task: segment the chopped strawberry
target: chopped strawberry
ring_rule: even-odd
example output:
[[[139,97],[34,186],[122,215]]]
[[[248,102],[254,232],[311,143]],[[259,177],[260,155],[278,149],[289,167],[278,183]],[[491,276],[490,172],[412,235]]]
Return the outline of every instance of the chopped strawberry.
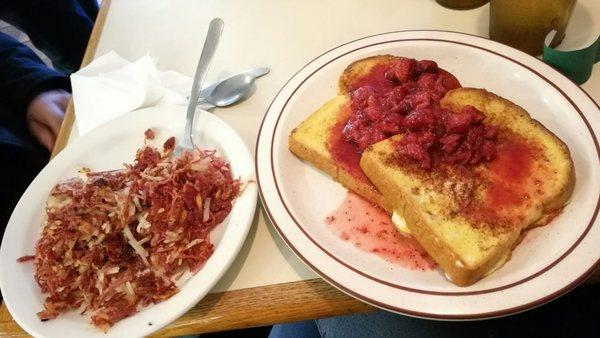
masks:
[[[153,130],[150,128],[148,128],[145,132],[144,134],[146,139],[151,140],[153,140],[155,138],[155,134]]]
[[[396,63],[392,68],[394,76],[398,82],[402,83],[412,81],[414,77],[415,73],[415,60],[411,59],[403,58]]]

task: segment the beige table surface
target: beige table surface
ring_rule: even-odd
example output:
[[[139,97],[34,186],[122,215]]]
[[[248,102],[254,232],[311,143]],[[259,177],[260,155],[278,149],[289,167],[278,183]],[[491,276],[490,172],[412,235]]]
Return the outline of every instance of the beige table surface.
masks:
[[[271,73],[257,81],[257,91],[241,104],[215,111],[219,116],[237,130],[253,153],[258,129],[269,104],[283,84],[299,69],[315,57],[336,46],[355,39],[384,32],[413,29],[435,29],[463,32],[487,37],[489,5],[466,11],[453,11],[440,6],[432,0],[381,0],[375,1],[313,0],[291,1],[257,0],[251,1],[199,0],[104,0],[95,33],[90,43],[84,64],[112,50],[132,61],[146,54],[158,59],[159,69],[176,71],[192,76],[201,50],[208,23],[214,17],[221,17],[225,22],[225,29],[206,82],[211,82],[231,73],[259,66],[270,67]],[[177,335],[254,326],[370,310],[371,308],[342,294],[319,279],[283,243],[259,207],[253,227],[241,252],[233,265],[207,298],[189,313],[161,331],[158,335]],[[563,46],[576,46],[600,31],[600,0],[580,0],[575,8]],[[0,310],[0,335],[22,336],[24,332],[12,321],[3,304]],[[591,79],[581,87],[600,103],[600,66],[596,66]],[[76,126],[71,127],[68,118],[60,141],[71,142],[78,137]],[[59,142],[57,152],[65,145]]]

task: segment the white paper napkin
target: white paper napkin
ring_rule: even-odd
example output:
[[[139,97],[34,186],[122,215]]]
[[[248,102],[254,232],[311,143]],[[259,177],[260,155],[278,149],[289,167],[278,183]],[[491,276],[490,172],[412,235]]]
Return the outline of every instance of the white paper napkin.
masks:
[[[192,78],[173,71],[161,71],[157,69],[156,61],[147,55],[133,62],[127,60],[112,51],[95,60],[87,66],[72,74],[71,80],[77,128],[81,136],[98,126],[127,112],[146,107],[165,105],[187,105],[187,100],[192,84]]]

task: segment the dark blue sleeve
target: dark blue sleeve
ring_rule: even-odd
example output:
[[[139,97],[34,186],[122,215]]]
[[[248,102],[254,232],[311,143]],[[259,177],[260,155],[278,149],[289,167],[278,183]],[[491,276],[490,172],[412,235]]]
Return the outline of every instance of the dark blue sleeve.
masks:
[[[42,92],[53,89],[62,89],[70,91],[70,85],[69,78],[63,74],[46,66],[38,56],[29,48],[6,34],[0,33],[0,99],[15,113],[23,115],[30,101],[37,95]],[[0,119],[4,119],[6,112],[0,112]]]
[[[67,75],[79,69],[93,26],[97,11],[97,0],[0,0],[0,17],[27,34],[35,46],[51,59],[54,67]]]

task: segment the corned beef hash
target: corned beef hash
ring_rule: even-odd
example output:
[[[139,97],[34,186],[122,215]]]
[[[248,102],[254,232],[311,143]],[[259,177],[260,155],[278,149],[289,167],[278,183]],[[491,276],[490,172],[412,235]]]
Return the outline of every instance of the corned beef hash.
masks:
[[[135,162],[122,170],[105,172],[85,172],[82,178],[73,178],[58,184],[51,191],[46,204],[46,215],[41,236],[36,245],[35,256],[23,256],[20,261],[34,260],[36,280],[46,295],[45,309],[37,314],[42,321],[52,319],[61,313],[76,309],[82,314],[90,314],[92,323],[105,331],[116,322],[135,313],[143,307],[165,300],[178,292],[178,287],[187,277],[201,269],[214,250],[209,235],[212,229],[226,218],[240,189],[240,181],[232,177],[229,164],[211,150],[196,149],[176,157],[170,156],[175,144],[173,137],[165,142],[162,151],[147,145],[137,151]],[[148,129],[145,138],[153,139],[154,133]]]

